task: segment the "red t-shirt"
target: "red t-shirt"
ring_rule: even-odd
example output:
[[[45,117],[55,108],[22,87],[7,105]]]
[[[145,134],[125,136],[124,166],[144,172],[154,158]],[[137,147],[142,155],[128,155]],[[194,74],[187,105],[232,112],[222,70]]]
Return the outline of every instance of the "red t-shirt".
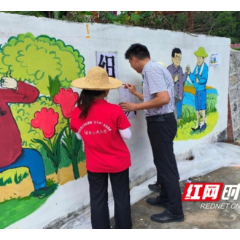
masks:
[[[72,113],[70,127],[74,133],[79,132],[84,142],[86,159],[86,168],[91,172],[119,172],[131,167],[130,153],[118,130],[122,130],[127,128],[131,126],[126,116],[120,106],[113,104],[109,103],[103,99],[98,99],[93,102],[91,106],[85,119],[79,118],[81,111],[78,107],[74,108]]]

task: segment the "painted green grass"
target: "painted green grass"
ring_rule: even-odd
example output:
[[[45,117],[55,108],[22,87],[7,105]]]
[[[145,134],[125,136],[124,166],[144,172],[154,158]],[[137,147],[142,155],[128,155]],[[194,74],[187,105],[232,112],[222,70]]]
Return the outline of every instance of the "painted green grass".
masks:
[[[0,229],[3,229],[16,222],[26,217],[35,211],[47,201],[47,199],[53,194],[50,194],[50,195],[46,197],[41,199],[36,197],[30,196],[23,198],[13,199],[0,203]],[[53,192],[55,191],[58,185],[53,182],[52,180],[47,180],[47,185],[48,187],[52,187],[54,191]]]
[[[15,177],[10,177],[5,180],[4,179],[3,177],[0,177],[0,187],[3,186],[7,186],[5,185],[12,184],[14,181],[17,185],[18,184],[22,181],[29,176],[29,173],[25,172],[22,174],[18,174],[18,172],[16,172],[14,176]]]
[[[0,203],[0,229],[3,229],[16,222],[29,215],[39,208],[39,207],[45,203],[48,198],[40,199],[33,197],[24,197],[26,198],[8,200],[2,203]]]
[[[46,176],[51,174],[55,173],[55,169],[54,168],[51,160],[47,155],[46,151],[42,148],[41,147],[39,151],[41,154],[44,162],[45,172]],[[60,148],[61,156],[61,161],[59,165],[59,169],[66,167],[69,167],[72,163],[71,159],[68,156],[65,150],[61,144]],[[78,163],[82,161],[85,161],[86,158],[82,148],[81,148],[78,155],[77,160]]]
[[[219,116],[218,112],[212,112],[207,115],[207,127],[204,131],[200,132],[193,132],[191,128],[195,128],[196,124],[196,120],[190,121],[191,122],[186,122],[185,124],[178,127],[177,135],[176,136],[174,140],[177,141],[182,140],[199,139],[207,135],[212,132],[217,123]]]
[[[196,126],[197,120],[196,111],[194,107],[187,105],[183,105],[182,110],[182,118],[180,122],[178,122],[178,130],[175,139],[174,138],[175,141],[182,140],[199,139],[211,133],[216,125],[219,118],[219,115],[216,108],[217,100],[217,95],[215,94],[207,94],[207,107],[206,111],[207,117],[207,128],[203,131],[202,132],[198,131],[194,132],[191,128],[195,128]],[[202,117],[200,120],[202,121]]]

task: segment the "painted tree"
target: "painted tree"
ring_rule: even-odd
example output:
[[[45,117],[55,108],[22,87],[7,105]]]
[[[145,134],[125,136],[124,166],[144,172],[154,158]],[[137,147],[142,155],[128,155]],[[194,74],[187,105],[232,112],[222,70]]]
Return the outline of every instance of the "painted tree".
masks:
[[[18,37],[12,37],[8,39],[7,43],[0,47],[0,75],[5,75],[7,71],[10,71],[12,75],[15,79],[20,79],[28,81],[36,86],[42,94],[49,95],[48,86],[49,88],[49,76],[58,77],[62,86],[66,88],[70,86],[71,81],[77,78],[85,76],[85,71],[84,58],[80,55],[79,51],[70,46],[65,44],[62,40],[58,40],[45,35],[41,35],[37,37],[30,33],[16,35]]]

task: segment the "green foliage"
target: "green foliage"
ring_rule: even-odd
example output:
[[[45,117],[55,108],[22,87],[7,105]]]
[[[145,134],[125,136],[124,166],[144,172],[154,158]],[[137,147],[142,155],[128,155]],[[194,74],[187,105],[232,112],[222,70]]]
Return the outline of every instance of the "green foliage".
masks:
[[[40,153],[43,159],[44,166],[45,172],[45,174],[46,176],[51,174],[55,173],[55,167],[54,169],[53,164],[50,158],[48,158],[46,151],[45,152],[44,148],[40,147],[39,150]]]
[[[0,178],[0,186],[5,186],[9,184],[12,184],[13,182],[13,181],[17,184],[18,184],[23,181],[23,180],[29,176],[29,173],[25,172],[22,174],[18,174],[20,173],[16,172],[13,178],[13,179],[12,181],[12,177],[10,177],[5,180],[3,179],[5,178]]]
[[[215,36],[226,37],[231,38],[231,43],[239,43],[240,39],[240,11],[201,11],[197,12],[194,12],[194,24],[193,29],[189,30],[194,33],[198,33]],[[173,24],[173,29],[183,31],[188,31],[188,19],[185,13],[182,13],[177,15]]]
[[[93,15],[93,12],[87,11],[71,11],[70,14],[71,15],[70,20],[76,22],[90,22],[91,19]]]
[[[50,144],[50,148],[43,140],[39,139],[33,139],[32,141],[41,145],[46,152],[49,159],[51,160],[56,173],[58,172],[59,167],[61,160],[61,151],[60,153],[61,143],[62,145],[61,141],[63,134],[66,128],[67,127],[64,127],[59,134],[55,136],[54,142],[53,145],[50,139],[49,140]]]
[[[194,107],[187,105],[184,104],[182,107],[182,118],[180,122],[178,124],[179,128],[180,127],[186,124],[187,123],[191,122],[195,120],[196,120],[196,111]]]
[[[3,178],[0,178],[0,186],[6,186],[7,184],[11,184],[12,182],[12,180],[10,176],[9,179],[8,177],[5,181]]]
[[[50,75],[49,78],[49,85],[48,89],[50,94],[50,96],[53,100],[53,98],[57,93],[58,95],[59,90],[61,87],[61,83],[58,76],[57,76],[54,78],[53,79]]]
[[[96,14],[99,17],[94,17],[92,12],[76,11],[72,11],[70,12],[71,16],[69,20],[79,22],[93,22],[108,23],[125,25],[138,26],[145,27],[158,28],[158,24],[162,21],[162,17],[159,15],[155,15],[153,11],[144,12],[146,11],[140,12],[134,12],[122,11],[120,15],[116,15],[108,11],[97,11]]]
[[[31,121],[34,117],[35,112],[40,110],[42,107],[51,108],[56,112],[59,114],[59,121],[57,125],[55,131],[55,133],[57,136],[66,125],[67,121],[62,114],[61,107],[53,102],[50,97],[42,96],[40,96],[37,100],[36,102],[29,104],[23,104],[19,103],[13,104],[10,105],[11,111],[16,122],[21,135],[22,142],[22,146],[25,148],[31,148],[40,150],[41,146],[42,145],[38,143],[34,143],[30,140],[35,139],[44,139],[43,133],[40,129],[36,129],[31,126]],[[48,144],[48,142],[45,143]]]
[[[67,16],[66,18],[65,13],[67,12],[63,11],[53,11],[53,17],[54,19],[58,19],[67,20]]]
[[[237,51],[240,51],[240,48],[233,48],[233,47],[231,48]]]
[[[217,101],[217,95],[215,94],[207,94],[207,114],[212,113],[210,112],[215,112],[217,111],[216,107]]]
[[[48,179],[46,182],[46,186],[49,187],[53,186],[55,183],[54,179]]]
[[[239,43],[240,39],[240,16],[240,12],[238,11],[226,11],[222,12],[212,13],[215,18],[215,24],[213,27],[213,29],[211,35],[224,37],[228,37],[232,39],[232,43]]]
[[[14,182],[17,184],[19,184],[21,181],[29,176],[29,173],[26,172],[23,174],[18,175],[17,172],[14,176]]]
[[[74,175],[75,179],[79,179],[78,162],[80,161],[78,161],[79,155],[81,160],[82,152],[82,141],[79,141],[79,139],[77,139],[76,134],[71,131],[70,128],[67,128],[63,137],[63,142],[62,146],[63,146],[68,157],[71,160],[73,168]]]
[[[64,11],[2,11],[5,13],[17,14],[29,16],[42,17],[49,17],[49,16],[55,19],[63,19],[61,20],[67,19],[65,15],[68,12]]]
[[[0,75],[5,75],[6,71],[11,71],[12,76],[16,79],[20,79],[27,80],[36,86],[42,94],[47,95],[49,94],[48,88],[49,82],[49,76],[57,76],[62,86],[66,88],[70,86],[71,81],[77,78],[85,76],[85,71],[84,58],[80,55],[79,51],[70,46],[65,44],[62,40],[58,40],[54,38],[51,38],[45,35],[41,35],[37,37],[30,33],[20,34],[15,37],[9,38],[6,44],[1,47],[0,56]]]
[[[232,39],[232,43],[238,43],[240,40],[240,11],[199,11],[193,13],[193,28],[190,28],[189,23],[189,12],[186,11],[178,13],[171,12],[171,14],[164,14],[168,12],[148,11],[122,11],[120,15],[116,16],[113,14],[108,13],[110,12],[99,11],[98,13],[99,17],[98,22],[136,26],[152,28],[157,29],[166,29],[176,31],[190,32],[197,33],[205,34],[215,36],[228,37]],[[77,15],[81,15],[85,13],[82,12],[78,12]],[[85,22],[89,22],[89,20],[85,20]]]
[[[42,17],[46,17],[46,16],[43,12],[37,11],[3,11],[6,13],[17,14],[31,16]]]
[[[47,155],[46,150],[45,152],[44,148],[40,148],[39,152],[41,153],[43,159],[45,171],[46,176],[51,174],[55,173],[55,169],[51,160]],[[68,156],[67,156],[66,152],[62,146],[61,144],[60,150],[61,160],[59,164],[59,169],[66,167],[69,167],[72,163]]]
[[[181,127],[187,123],[189,123],[196,120],[197,116],[196,115],[196,111],[194,107],[187,105],[184,104],[182,107],[182,118],[180,122],[178,124],[179,127]],[[208,116],[211,113],[217,112],[216,106],[217,102],[217,95],[215,94],[207,94],[207,110],[206,112]]]

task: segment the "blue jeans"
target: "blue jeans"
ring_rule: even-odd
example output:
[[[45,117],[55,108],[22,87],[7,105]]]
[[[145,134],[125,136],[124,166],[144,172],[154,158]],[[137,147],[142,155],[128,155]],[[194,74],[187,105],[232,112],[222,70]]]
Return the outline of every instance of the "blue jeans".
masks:
[[[27,167],[29,170],[33,183],[35,190],[38,190],[46,186],[45,173],[45,171],[42,157],[39,153],[39,152],[33,149],[23,149],[22,153],[15,162],[6,167],[0,168],[0,173],[7,170],[16,168],[21,167]]]

